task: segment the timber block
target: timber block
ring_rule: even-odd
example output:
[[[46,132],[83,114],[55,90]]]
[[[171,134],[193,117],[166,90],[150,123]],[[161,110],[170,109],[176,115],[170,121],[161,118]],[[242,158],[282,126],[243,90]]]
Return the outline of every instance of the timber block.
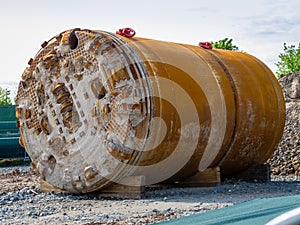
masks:
[[[188,187],[211,187],[220,185],[221,183],[220,168],[218,167],[212,167],[214,168],[209,168],[203,171],[200,171],[198,172],[194,175],[186,179],[179,182],[177,183],[181,186]]]
[[[114,183],[101,190],[97,191],[96,194],[99,197],[121,198],[126,199],[128,198],[139,199],[143,198],[145,195],[145,177],[143,176],[131,176],[129,177],[125,177],[121,179],[119,183]]]
[[[44,180],[45,179],[40,178],[39,180],[40,186],[41,191],[43,192],[47,192],[62,193],[67,193],[67,192],[59,188],[52,185]]]
[[[144,197],[145,195],[145,177],[143,176],[132,176],[130,177],[125,177],[120,180],[120,183],[113,183],[105,188],[98,191],[93,192],[89,193],[84,193],[90,196],[116,198],[129,199],[127,198],[136,199],[140,199]],[[45,192],[64,193],[70,193],[66,191],[65,191],[50,184],[43,179],[40,179],[40,187],[41,191]]]

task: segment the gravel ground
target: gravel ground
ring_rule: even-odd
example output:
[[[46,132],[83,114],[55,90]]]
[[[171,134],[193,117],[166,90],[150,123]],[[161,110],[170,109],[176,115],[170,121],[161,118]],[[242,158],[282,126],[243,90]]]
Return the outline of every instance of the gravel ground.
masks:
[[[14,167],[0,168],[0,185],[1,189],[0,196],[0,224],[79,224],[83,225],[110,224],[146,224],[176,218],[232,205],[237,203],[259,198],[283,196],[300,194],[300,181],[283,181],[279,176],[271,182],[265,183],[249,183],[237,181],[225,181],[221,186],[208,188],[183,188],[147,189],[145,198],[138,200],[106,199],[83,195],[79,196],[67,194],[63,194],[45,193],[41,192],[37,185],[38,179],[34,172],[29,166],[23,167]],[[290,180],[296,179],[296,177],[289,177]]]

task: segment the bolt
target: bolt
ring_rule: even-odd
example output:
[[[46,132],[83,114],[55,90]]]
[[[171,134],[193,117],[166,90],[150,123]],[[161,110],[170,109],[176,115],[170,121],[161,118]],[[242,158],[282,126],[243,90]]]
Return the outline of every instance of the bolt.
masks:
[[[68,156],[69,155],[69,151],[65,149],[65,151],[64,149],[62,153],[63,155],[64,156]]]
[[[87,180],[90,180],[95,178],[95,176],[99,173],[92,167],[94,166],[89,165],[91,166],[87,166],[84,170],[84,173]]]

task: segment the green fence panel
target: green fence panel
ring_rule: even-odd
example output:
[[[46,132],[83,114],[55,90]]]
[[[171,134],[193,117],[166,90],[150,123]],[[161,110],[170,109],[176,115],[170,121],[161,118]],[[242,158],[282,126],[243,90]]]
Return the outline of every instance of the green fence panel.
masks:
[[[21,158],[25,156],[25,149],[20,146],[19,143],[19,138],[17,137],[13,137],[9,138],[0,138],[0,158]]]
[[[8,131],[19,131],[18,127],[16,125],[16,121],[0,121],[0,133],[10,130]]]
[[[15,110],[17,106],[15,105],[0,105],[0,121],[15,121],[18,119],[15,116]]]
[[[16,105],[9,106],[5,106],[1,105],[0,108],[0,158],[15,158],[24,157],[25,155],[25,149],[20,146],[19,143],[19,137],[20,133],[18,127],[16,126],[16,122],[17,118],[15,117],[15,113]]]

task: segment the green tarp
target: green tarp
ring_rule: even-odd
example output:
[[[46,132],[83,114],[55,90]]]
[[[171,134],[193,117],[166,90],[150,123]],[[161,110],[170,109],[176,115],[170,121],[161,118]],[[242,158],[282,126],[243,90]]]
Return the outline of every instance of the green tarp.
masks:
[[[197,214],[165,222],[158,223],[156,224],[163,225],[181,225],[185,224],[192,225],[254,225],[263,225],[281,214],[296,208],[300,207],[300,195],[293,196],[272,198],[258,199],[242,203],[237,204],[233,206],[228,207]]]

